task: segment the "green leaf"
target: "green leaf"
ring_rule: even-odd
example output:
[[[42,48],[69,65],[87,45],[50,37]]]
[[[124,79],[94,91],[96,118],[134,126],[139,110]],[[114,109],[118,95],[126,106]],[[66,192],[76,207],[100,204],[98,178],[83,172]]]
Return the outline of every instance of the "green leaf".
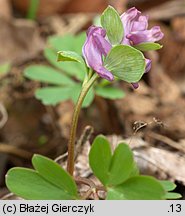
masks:
[[[42,101],[43,104],[48,105],[55,105],[63,101],[71,99],[74,103],[76,103],[80,93],[81,89],[81,85],[79,84],[75,84],[65,87],[46,87],[37,89],[35,93],[36,98]],[[88,107],[92,102],[94,98],[94,93],[93,89],[90,89],[85,98],[82,105],[83,108]]]
[[[111,160],[111,150],[110,145],[106,138],[103,136],[101,135],[96,137],[92,145],[89,155],[89,163],[92,170],[95,176],[101,181],[103,185],[106,185],[108,181],[109,175],[109,168]]]
[[[56,60],[61,61],[72,61],[77,62],[83,64],[84,64],[84,60],[83,59],[80,55],[75,52],[71,51],[59,51],[58,54],[58,59]]]
[[[57,52],[58,51],[63,50],[67,51],[69,50],[74,51],[81,55],[82,51],[82,47],[84,43],[86,37],[86,33],[84,32],[79,33],[81,34],[74,35],[70,35],[70,34],[62,36],[54,35],[55,36],[50,36],[48,40],[47,41],[48,45]]]
[[[42,177],[35,171],[30,169],[22,168],[13,168],[8,171],[8,172],[6,176],[6,184],[9,190],[15,194],[25,199],[34,200],[67,200],[74,199],[74,197],[62,190],[58,187],[51,183],[47,181]]]
[[[166,191],[172,191],[176,188],[176,184],[173,183],[173,182],[165,180],[160,180],[162,181],[159,181],[163,187]]]
[[[34,20],[37,18],[37,14],[39,7],[39,5],[40,1],[38,0],[30,0],[28,9],[27,16],[25,16],[29,19]]]
[[[134,162],[131,173],[130,173],[129,177],[132,177],[140,175],[139,174],[139,169],[136,162],[134,160]]]
[[[168,191],[172,191],[176,188],[176,184],[173,183],[173,182],[165,180],[160,180],[162,181],[159,181],[163,187],[166,192],[167,192],[165,196],[166,199],[178,199],[182,197],[181,194],[172,192],[168,192]]]
[[[82,104],[82,108],[86,108],[87,107],[93,102],[94,98],[95,94],[94,96],[94,91],[92,87],[88,92]],[[75,105],[77,101],[81,90],[82,88],[81,84],[77,84],[73,87],[73,91],[71,91],[71,97],[74,103]]]
[[[124,35],[124,31],[122,22],[119,15],[115,9],[111,6],[108,6],[101,16],[101,24],[102,26],[106,31],[108,38],[111,43],[111,44],[115,45],[119,44],[122,40]]]
[[[60,102],[67,100],[71,98],[71,88],[69,87],[44,87],[46,88],[41,88],[36,90],[35,95],[37,99],[41,100],[43,104],[48,105],[55,105]]]
[[[108,187],[108,191],[106,199],[109,200],[161,200],[165,199],[165,192],[162,186],[155,178],[148,176],[137,176],[130,178],[125,182],[122,184],[115,187],[109,188]]]
[[[93,24],[94,26],[98,26],[101,27],[101,16],[100,15],[96,15],[93,19]]]
[[[109,99],[120,99],[124,97],[125,96],[125,92],[124,94],[123,90],[113,87],[107,86],[109,87],[103,87],[97,86],[95,89],[96,94],[102,97]]]
[[[130,148],[126,144],[122,143],[120,143],[116,148],[112,157],[112,158],[109,170],[109,179],[107,183],[109,185],[114,185],[114,186],[122,183],[127,179],[129,178],[132,171],[135,166],[134,160],[133,158],[133,154]]]
[[[77,187],[74,180],[72,178],[61,166],[52,160],[46,157],[39,155],[34,155],[32,159],[32,163],[35,169],[42,177],[48,181],[61,189],[74,198],[77,198]]]
[[[85,40],[86,35],[85,32],[83,32],[79,34],[74,36],[73,35],[57,36],[50,36],[47,42],[50,48],[46,48],[44,51],[44,55],[47,60],[54,66],[63,71],[67,73],[68,75],[73,76],[82,81],[83,81],[84,77],[86,73],[86,68],[85,64],[80,64],[76,62],[57,62],[57,52],[61,50],[66,51],[65,54],[70,50],[75,52],[80,55],[81,55],[82,51],[82,47]],[[82,61],[83,63],[83,61],[82,57],[80,61]]]
[[[70,76],[76,77],[78,79],[83,81],[84,77],[86,73],[86,69],[85,65],[77,63],[78,62],[57,62],[57,52],[56,52],[51,49],[48,49],[48,48],[44,50],[44,55],[45,57],[49,62],[51,64],[57,68],[63,71]]]
[[[74,44],[73,49],[70,50],[73,50],[79,54],[81,55],[82,53],[82,47],[84,44],[86,37],[86,32],[84,32],[86,31],[82,32],[74,36],[75,40],[74,39]]]
[[[98,86],[103,87],[109,86],[113,83],[105,79],[101,79],[99,83],[98,82]]]
[[[166,193],[165,198],[166,199],[172,200],[177,199],[183,198],[182,197],[182,195],[178,193],[171,192],[167,192],[169,193]]]
[[[5,62],[7,63],[0,64],[0,76],[5,74],[8,73],[11,67],[11,64],[9,62]]]
[[[138,49],[139,50],[144,51],[157,50],[162,48],[163,46],[157,43],[147,42],[146,43],[142,43],[135,45],[134,44],[134,48]]]
[[[67,35],[61,36],[55,35],[48,37],[47,42],[48,46],[53,49],[57,52],[61,50],[66,50],[64,51],[73,50],[74,40],[74,36],[69,34],[65,34]]]
[[[111,71],[113,75],[114,75],[120,79],[126,81],[130,83],[138,82],[141,78],[145,71],[145,59],[142,53],[134,48],[130,46],[124,45],[120,45],[113,47],[105,59],[104,64],[107,69],[107,70]]]
[[[24,71],[24,76],[32,80],[36,80],[42,82],[50,83],[51,84],[68,85],[74,84],[74,81],[70,79],[70,78],[56,70],[51,67],[43,65],[30,65],[32,66],[28,66]]]

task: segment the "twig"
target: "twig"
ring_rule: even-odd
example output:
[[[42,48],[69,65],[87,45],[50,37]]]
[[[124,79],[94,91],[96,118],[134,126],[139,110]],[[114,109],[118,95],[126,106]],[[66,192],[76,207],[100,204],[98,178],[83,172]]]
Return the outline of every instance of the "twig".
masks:
[[[8,199],[14,197],[14,194],[12,193],[7,193],[9,194],[5,194],[2,198],[1,196],[0,200],[10,200]]]
[[[8,114],[3,104],[1,102],[0,105],[0,111],[2,116],[0,122],[0,128],[1,130],[2,126],[3,128],[6,123],[8,119]]]
[[[80,138],[77,143],[75,149],[75,160],[76,160],[79,153],[80,153],[81,149],[86,142],[90,139],[94,131],[93,127],[91,126],[86,126],[81,136],[80,137]]]
[[[158,134],[154,132],[148,132],[146,135],[154,139],[161,141],[166,144],[173,148],[183,152],[184,154],[185,152],[185,151],[184,147],[174,141],[167,137],[160,134]]]
[[[135,157],[140,158],[155,166],[158,170],[160,170],[165,173],[165,174],[169,176],[169,174],[162,168],[158,165],[156,163],[154,160],[147,156],[139,153],[140,152],[133,151],[135,152],[133,152]]]
[[[23,150],[11,145],[0,143],[0,152],[14,155],[25,159],[29,159],[31,158],[33,154],[32,153],[25,150]]]
[[[106,191],[106,189],[102,186],[96,186],[96,184],[92,181],[89,179],[84,178],[80,177],[75,177],[75,181],[78,183],[81,183],[86,185],[90,187],[90,188],[82,197],[82,199],[87,199],[92,193],[93,195],[95,200],[99,200],[99,197],[97,191],[101,190],[102,191]]]
[[[81,199],[84,200],[85,200],[90,197],[90,196],[93,192],[91,188],[90,189],[86,191],[84,195],[83,195]]]
[[[99,200],[99,196],[98,195],[96,187],[94,190],[92,190],[94,197],[95,200]]]
[[[63,154],[58,156],[54,161],[57,163],[61,163],[59,162],[65,159],[66,157],[67,159],[68,153],[68,152],[67,152]]]
[[[75,177],[75,181],[78,183],[81,183],[86,185],[90,187],[91,188],[96,188],[96,186],[94,182],[89,179],[81,177]]]

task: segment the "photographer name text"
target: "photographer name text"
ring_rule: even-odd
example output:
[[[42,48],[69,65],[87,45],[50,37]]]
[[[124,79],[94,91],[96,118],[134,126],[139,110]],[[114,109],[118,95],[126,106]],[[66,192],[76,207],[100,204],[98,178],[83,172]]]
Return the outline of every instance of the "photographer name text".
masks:
[[[12,203],[13,204],[4,204],[3,208],[3,212],[5,215],[11,213],[13,214],[18,213],[43,213],[47,214],[52,213],[83,213],[84,215],[95,212],[94,205],[90,204],[86,205],[66,205],[55,203],[51,205],[48,204],[44,205],[35,204],[37,205],[31,205],[23,203],[17,204],[16,205]]]

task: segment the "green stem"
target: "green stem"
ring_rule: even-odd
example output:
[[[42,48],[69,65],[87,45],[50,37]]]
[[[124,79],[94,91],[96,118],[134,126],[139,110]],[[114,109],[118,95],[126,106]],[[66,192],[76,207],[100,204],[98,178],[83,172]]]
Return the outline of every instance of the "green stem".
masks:
[[[37,17],[36,16],[38,9],[40,1],[41,0],[30,0],[30,4],[28,9],[27,18],[33,20]]]
[[[68,145],[68,155],[67,166],[67,170],[73,177],[74,165],[74,156],[75,144],[76,132],[78,121],[79,115],[83,101],[89,90],[93,84],[97,79],[99,76],[95,73],[83,86],[77,102],[75,107],[72,119],[70,135]]]

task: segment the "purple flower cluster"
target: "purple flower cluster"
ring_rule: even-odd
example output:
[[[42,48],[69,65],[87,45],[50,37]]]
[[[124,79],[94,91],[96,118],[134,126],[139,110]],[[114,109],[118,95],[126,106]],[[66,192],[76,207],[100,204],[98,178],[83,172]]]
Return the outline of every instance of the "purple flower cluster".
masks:
[[[121,15],[121,19],[124,29],[124,36],[122,40],[121,44],[133,46],[142,43],[150,42],[154,42],[158,41],[163,38],[163,34],[161,31],[159,26],[155,26],[148,31],[148,17],[141,15],[140,11],[133,7]],[[103,59],[108,53],[112,47],[111,43],[106,38],[106,30],[100,27],[91,26],[87,32],[87,38],[83,47],[83,55],[88,66],[98,73],[101,77],[111,81],[114,79],[114,75],[103,66]],[[146,63],[145,73],[151,69],[151,59],[145,59]],[[133,83],[133,87],[136,88],[138,87],[138,83]]]

